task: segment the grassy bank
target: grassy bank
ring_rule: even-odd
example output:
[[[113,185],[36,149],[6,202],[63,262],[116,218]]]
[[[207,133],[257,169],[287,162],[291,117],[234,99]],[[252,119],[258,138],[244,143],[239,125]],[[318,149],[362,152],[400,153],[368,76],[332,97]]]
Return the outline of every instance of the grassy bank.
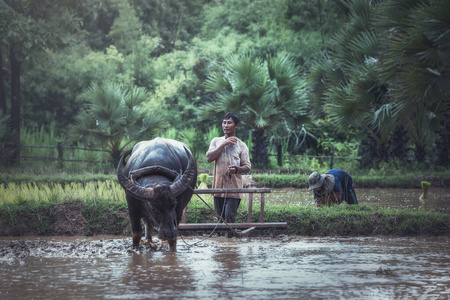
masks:
[[[374,172],[374,174],[352,176],[356,187],[391,187],[420,188],[422,180],[431,181],[433,186],[445,186],[450,187],[450,171],[444,172],[422,173],[414,173],[391,175],[379,175]],[[82,173],[77,174],[61,172],[36,172],[34,173],[6,173],[0,174],[0,184],[42,183],[57,183],[64,184],[81,183],[103,181],[117,181],[116,174]],[[285,187],[306,188],[309,174],[292,173],[288,174],[267,173],[262,174],[259,173],[251,175],[257,187],[281,188]],[[207,180],[208,185],[211,186],[212,177],[210,176]]]
[[[131,234],[126,203],[121,190],[113,183],[105,182],[90,185],[74,184],[59,188],[57,184],[50,189],[39,190],[39,186],[33,185],[28,185],[28,196],[19,193],[15,196],[9,193],[10,200],[0,203],[0,235],[86,235],[109,234]],[[420,235],[450,235],[450,214],[445,212],[433,212],[421,210],[377,208],[369,206],[354,206],[344,205],[324,208],[270,205],[265,205],[265,218],[267,222],[288,222],[288,233],[293,234],[315,236],[358,236],[381,235],[407,236]],[[194,196],[187,209],[187,223],[208,223],[216,221],[214,214],[203,201]],[[247,205],[241,205],[238,211],[237,222],[246,222],[248,214]],[[253,222],[258,222],[260,206],[256,204],[253,208]],[[212,196],[207,196],[203,198],[209,206],[213,207]]]
[[[0,174],[0,235],[85,235],[108,234],[131,234],[124,191],[119,185],[114,174],[68,174],[62,173],[50,174]],[[364,236],[371,235],[450,235],[450,215],[447,210],[436,212],[419,210],[379,208],[368,206],[352,206],[344,205],[326,208],[265,205],[265,218],[267,222],[288,222],[290,234],[319,236],[336,235]],[[384,187],[420,187],[420,178],[413,174],[406,174],[402,176],[362,176],[354,178],[357,186]],[[306,187],[307,175],[291,174],[255,174],[253,177],[258,187]],[[204,223],[215,222],[214,213],[194,195],[187,209],[187,223]],[[446,184],[450,178],[450,171],[433,175],[433,185]],[[246,222],[248,214],[247,205],[240,205],[237,222]],[[253,222],[258,222],[260,206],[254,203],[253,210]],[[212,196],[202,196],[212,208]]]
[[[292,234],[316,236],[343,236],[396,235],[400,236],[411,235],[450,235],[450,214],[442,212],[434,212],[419,210],[378,208],[364,205],[360,206],[342,205],[338,206],[317,208],[315,207],[271,205],[265,204],[265,222],[288,222],[288,233]],[[198,200],[193,200],[187,210],[187,223],[195,223],[216,222],[214,215],[207,206]],[[248,211],[246,205],[240,205],[236,222],[247,223]],[[252,222],[259,222],[260,205],[253,205]],[[213,207],[212,200],[209,205]]]
[[[356,187],[387,187],[420,188],[422,180],[431,181],[433,186],[450,186],[450,171],[445,172],[423,173],[413,173],[397,175],[363,175],[353,176],[354,183]],[[309,174],[256,174],[252,176],[255,181],[257,186],[264,187],[280,188],[281,187],[290,187],[303,188],[307,187],[307,181]]]

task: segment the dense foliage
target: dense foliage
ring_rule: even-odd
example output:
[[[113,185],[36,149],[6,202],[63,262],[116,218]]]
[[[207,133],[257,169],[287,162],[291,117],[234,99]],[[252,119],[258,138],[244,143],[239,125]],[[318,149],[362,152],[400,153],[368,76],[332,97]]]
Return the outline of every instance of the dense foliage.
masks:
[[[252,159],[257,167],[299,169],[298,162],[292,155],[314,155],[361,156],[363,166],[377,168],[379,163],[399,162],[421,167],[448,167],[450,163],[448,147],[449,131],[449,46],[450,2],[437,0],[383,0],[302,1],[240,0],[187,0],[82,0],[78,1],[20,0],[0,0],[0,144],[2,156],[18,162],[21,144],[30,144],[28,132],[46,132],[65,146],[83,145],[111,150],[115,161],[121,151],[138,139],[148,139],[160,135],[185,141],[201,160],[212,137],[220,135],[220,115],[230,109],[241,116],[243,123],[238,134],[253,150]],[[117,87],[102,103],[92,90],[104,87]],[[145,91],[145,100],[126,106],[131,91]],[[244,68],[246,60],[254,76],[246,77]],[[205,106],[215,113],[203,114]]]
[[[334,125],[343,130],[358,128],[360,133],[366,133],[367,138],[364,146],[360,148],[364,166],[375,166],[381,161],[396,159],[405,161],[409,158],[424,164],[433,164],[437,160],[447,167],[450,163],[448,155],[441,143],[435,144],[436,140],[442,141],[447,135],[442,131],[439,139],[439,128],[444,127],[448,119],[449,97],[449,39],[450,3],[446,1],[402,1],[396,0],[378,1],[348,0],[349,16],[348,22],[331,40],[329,51],[312,69],[308,77],[312,91],[311,106],[317,116],[327,116]],[[408,147],[414,148],[414,158],[408,156]],[[438,157],[433,157],[433,148],[437,148]]]

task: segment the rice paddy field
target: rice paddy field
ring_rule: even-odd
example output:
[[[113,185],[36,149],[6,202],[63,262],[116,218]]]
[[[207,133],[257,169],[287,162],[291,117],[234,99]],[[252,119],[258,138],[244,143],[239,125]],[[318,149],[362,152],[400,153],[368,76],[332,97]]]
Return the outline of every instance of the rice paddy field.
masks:
[[[124,191],[113,178],[104,180],[61,182],[32,182],[20,181],[0,184],[0,235],[66,235],[131,234]],[[343,235],[356,236],[379,235],[379,234],[404,236],[415,235],[450,235],[450,214],[448,208],[426,210],[397,207],[372,206],[363,204],[356,206],[345,205],[317,208],[313,205],[280,204],[272,203],[268,200],[264,207],[265,222],[288,222],[288,233],[315,236],[330,236]],[[205,223],[216,222],[216,217],[209,207],[213,207],[212,197],[207,195],[198,196],[194,195],[187,208],[186,223]],[[237,222],[246,222],[249,212],[244,200],[238,211]],[[259,222],[260,203],[256,200],[253,206],[252,222]]]

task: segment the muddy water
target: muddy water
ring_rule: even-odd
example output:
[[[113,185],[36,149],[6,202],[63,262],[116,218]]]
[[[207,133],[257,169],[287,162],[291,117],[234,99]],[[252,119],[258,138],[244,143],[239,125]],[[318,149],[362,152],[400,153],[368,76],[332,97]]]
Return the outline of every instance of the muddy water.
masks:
[[[356,190],[358,201],[360,205],[368,205],[381,207],[404,208],[409,208],[416,209],[420,208],[427,209],[439,209],[446,208],[450,209],[450,188],[440,188],[434,187],[429,190],[428,199],[422,200],[419,199],[422,193],[422,189],[388,188],[362,188]],[[268,203],[282,205],[309,206],[315,206],[312,192],[305,189],[285,189],[272,189],[271,193],[265,194],[265,201]],[[255,193],[254,198],[255,203],[259,203],[260,199],[260,195]]]
[[[449,237],[429,238],[320,238],[290,237],[282,235],[275,238],[254,238],[236,239],[218,238],[202,240],[198,238],[187,238],[179,241],[177,253],[167,253],[165,244],[157,252],[145,245],[138,250],[130,251],[131,239],[103,237],[91,238],[48,238],[15,240],[8,238],[0,239],[0,299],[29,299],[66,298],[90,299],[94,298],[119,299],[301,299],[448,299],[450,295],[450,251]]]

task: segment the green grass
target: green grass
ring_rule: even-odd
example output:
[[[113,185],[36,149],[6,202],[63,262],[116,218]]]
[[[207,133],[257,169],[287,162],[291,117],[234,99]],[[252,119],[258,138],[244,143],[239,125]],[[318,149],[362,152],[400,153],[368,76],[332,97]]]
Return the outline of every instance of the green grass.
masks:
[[[21,183],[37,183],[35,184],[44,183],[59,183],[63,184],[76,182],[81,183],[92,181],[101,181],[112,180],[117,180],[117,175],[112,173],[111,174],[95,173],[91,173],[87,172],[81,173],[51,172],[43,172],[36,170],[32,172],[20,172],[4,173],[0,174],[0,184]]]
[[[16,183],[12,182],[7,185],[0,185],[0,204],[8,203],[11,204],[19,204],[23,202],[44,203],[57,203],[65,201],[81,201],[85,203],[98,201],[117,202],[124,201],[125,197],[124,191],[117,182],[109,180],[103,181],[71,182],[62,183],[58,182],[47,183]]]
[[[34,170],[27,172],[5,172],[0,174],[0,184],[23,183],[59,183],[64,184],[76,182],[80,183],[104,181],[117,181],[116,173],[112,171],[110,174],[87,172],[74,173]],[[447,187],[450,185],[450,171],[442,171],[438,172],[420,172],[408,173],[397,175],[357,175],[353,177],[356,187],[406,187],[421,188],[421,180],[416,178],[417,175],[424,174],[431,174],[439,176]],[[285,187],[292,187],[303,188],[307,187],[307,181],[309,174],[294,173],[288,174],[267,173],[261,174],[251,174],[258,187],[278,188]],[[206,182],[211,188],[212,177],[208,176]],[[197,183],[200,184],[200,176]]]
[[[396,175],[362,175],[352,176],[356,187],[402,187],[421,188],[421,179],[416,178],[416,176],[426,174],[431,174],[439,176],[447,187],[450,185],[450,171],[441,171],[439,172],[418,172]],[[258,187],[270,187],[274,188],[287,187],[306,188],[309,174],[299,174],[254,174],[253,177]]]
[[[303,235],[314,235],[318,236],[341,235],[359,236],[380,235],[395,235],[399,236],[420,235],[449,235],[450,231],[450,214],[426,211],[422,210],[398,209],[377,208],[369,206],[360,206],[340,205],[342,206],[325,207],[321,208],[309,207],[303,207],[295,208],[297,212],[291,211],[287,220],[290,224],[289,228],[292,233]]]

